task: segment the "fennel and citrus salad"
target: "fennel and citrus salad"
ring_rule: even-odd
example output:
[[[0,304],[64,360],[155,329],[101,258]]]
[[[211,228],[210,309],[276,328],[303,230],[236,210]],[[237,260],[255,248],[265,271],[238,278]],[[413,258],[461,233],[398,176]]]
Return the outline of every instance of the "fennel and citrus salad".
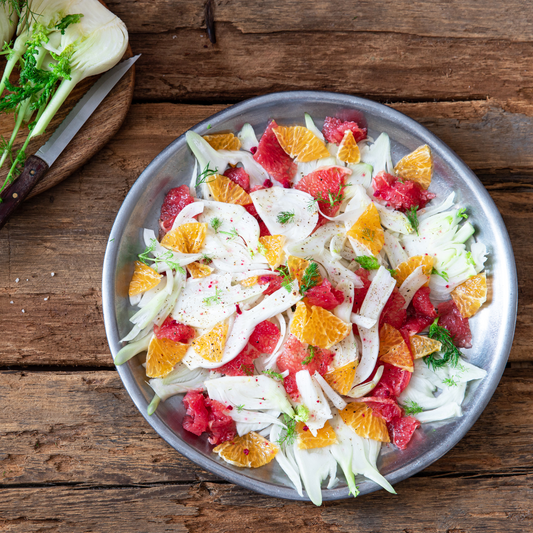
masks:
[[[390,137],[384,132],[372,140],[360,113],[348,120],[326,116],[321,131],[307,113],[304,125],[282,126],[271,120],[259,141],[252,126],[247,124],[237,133],[185,134],[196,160],[190,184],[170,189],[162,205],[158,236],[152,228],[142,230],[146,248],[136,260],[129,292],[131,305],[139,308],[130,319],[133,325],[114,361],[118,365],[147,350],[145,371],[155,395],[147,410],[151,415],[170,396],[185,393],[183,427],[200,438],[205,434],[221,459],[235,466],[257,468],[276,460],[292,486],[320,506],[323,483],[335,487],[339,465],[352,495],[358,495],[355,476],[362,475],[394,493],[392,486],[378,471],[377,460],[383,442],[405,449],[421,424],[460,416],[468,381],[484,378],[486,372],[467,362],[460,349],[472,347],[469,320],[486,301],[485,246],[475,240],[466,207],[456,206],[454,193],[438,200],[429,190],[434,166],[429,145],[422,146],[392,165]]]

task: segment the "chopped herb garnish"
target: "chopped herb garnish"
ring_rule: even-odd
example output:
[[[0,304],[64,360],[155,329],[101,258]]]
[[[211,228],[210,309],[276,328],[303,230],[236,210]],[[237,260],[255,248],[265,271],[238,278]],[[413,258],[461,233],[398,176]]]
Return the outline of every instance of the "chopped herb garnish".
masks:
[[[244,409],[245,405],[244,407],[244,404],[240,404],[242,405],[236,406],[237,411],[240,412]]]
[[[208,265],[212,263],[213,259],[206,254],[204,252],[202,255],[202,260],[205,265]]]
[[[437,269],[433,268],[431,272],[432,275],[437,275],[441,277],[446,281],[448,282],[449,280],[448,274],[444,271],[440,271],[440,273]]]
[[[217,232],[228,236],[230,240],[236,239],[239,235],[235,227],[233,228],[232,228],[230,232],[222,231]]]
[[[467,213],[466,215],[466,208],[460,208],[458,212],[458,216],[464,218],[465,220],[469,217]]]
[[[315,199],[323,203],[327,203],[332,207],[342,202],[344,198],[344,189],[346,186],[345,184],[341,184],[338,189],[337,193],[334,194],[329,191],[327,197],[324,197],[320,191]]]
[[[314,358],[317,350],[315,346],[309,345],[307,350],[309,354],[308,356],[301,361],[302,366],[309,364]]]
[[[214,304],[220,304],[221,302],[221,296],[222,292],[218,288],[215,288],[215,295],[209,297],[203,298],[203,302],[206,306],[210,306]]]
[[[151,261],[155,265],[162,263],[166,263],[172,270],[176,270],[182,274],[186,274],[185,269],[176,262],[171,259],[173,259],[173,255],[172,251],[168,250],[164,253],[156,257],[149,257],[149,254],[153,254],[153,253],[157,246],[157,242],[156,239],[152,238],[149,246],[147,246],[143,253],[139,254],[138,257],[141,262],[150,267],[148,261]]]
[[[317,262],[311,262],[305,271],[300,284],[300,292],[303,296],[310,289],[315,286],[319,284],[319,270]]]
[[[414,415],[422,412],[423,408],[416,402],[412,400],[408,400],[403,406],[405,413],[405,415]]]
[[[220,219],[215,217],[211,220],[210,224],[213,230],[217,233],[219,232],[219,228],[221,227],[223,223]]]
[[[458,385],[451,376],[450,378],[443,379],[443,384],[445,384],[451,387],[452,386],[456,386]]]
[[[309,409],[303,405],[299,405],[296,410],[296,413],[293,418],[286,414],[283,414],[283,422],[286,426],[285,434],[278,439],[277,444],[281,446],[282,444],[292,445],[295,441],[297,437],[296,424],[298,422],[304,423],[308,420],[309,416]]]
[[[375,270],[379,269],[380,265],[376,257],[370,256],[359,256],[355,258],[355,261],[361,265],[361,266],[367,270]]]
[[[294,444],[297,437],[296,424],[296,420],[292,418],[286,414],[283,414],[283,423],[286,425],[285,434],[280,436],[281,437],[277,440],[277,444],[281,446],[285,444],[290,445]]]
[[[440,352],[443,356],[437,359],[436,354],[430,354],[424,358],[426,364],[434,370],[443,367],[448,364],[454,367],[458,365],[460,358],[462,354],[454,344],[449,331],[445,328],[438,325],[438,317],[431,325],[429,329],[429,337],[438,341],[442,344]]]
[[[249,376],[253,376],[253,370],[250,370],[249,366],[245,364],[241,364],[240,367],[240,368],[244,373],[245,375]]]
[[[367,241],[369,242],[373,242],[375,237],[375,230],[371,230],[367,228],[364,228],[362,232],[362,239]]]
[[[283,279],[282,280],[282,287],[286,289],[289,294],[292,290],[292,283],[293,281],[290,275],[286,266],[282,266],[277,269],[277,272],[279,272]]]
[[[418,236],[419,232],[419,222],[417,214],[418,206],[417,204],[417,206],[413,206],[410,208],[406,210],[405,214],[414,231],[415,231]]]
[[[317,210],[317,204],[318,200],[316,198],[312,198],[307,205],[307,209],[309,212],[313,212]]]
[[[209,162],[206,167],[197,177],[195,185],[198,187],[201,185],[205,183],[210,183],[206,179],[218,173],[218,168],[213,169],[215,170],[209,168]]]
[[[278,213],[277,219],[278,223],[283,225],[294,222],[295,214],[294,212],[285,211]]]
[[[387,269],[391,275],[391,276],[395,277],[393,276],[396,276],[397,273],[396,270],[392,269]]]
[[[284,379],[281,373],[276,372],[270,369],[266,369],[268,370],[264,370],[262,373],[270,377],[278,380],[282,382],[284,381]]]

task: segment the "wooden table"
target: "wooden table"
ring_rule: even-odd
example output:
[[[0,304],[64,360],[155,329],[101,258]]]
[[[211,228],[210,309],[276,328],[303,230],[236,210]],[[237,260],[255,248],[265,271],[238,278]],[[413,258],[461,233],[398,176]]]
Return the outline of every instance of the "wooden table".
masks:
[[[204,0],[109,0],[108,5],[128,24],[133,51],[140,54],[133,106],[120,132],[100,153],[68,180],[27,203],[0,234],[0,466],[0,531],[13,533],[306,531],[313,532],[410,532],[533,531],[533,329],[533,237],[531,229],[533,214],[533,16],[525,0],[388,0],[351,2],[347,0],[287,0],[275,3],[250,0],[215,0],[216,44],[209,43],[204,24]],[[360,95],[391,105],[424,124],[453,148],[482,179],[505,219],[516,255],[521,291],[516,337],[505,374],[489,406],[465,438],[454,449],[423,472],[397,485],[398,497],[382,491],[358,499],[327,503],[321,507],[269,498],[235,487],[193,465],[157,436],[133,406],[114,368],[104,333],[101,306],[101,268],[109,231],[122,201],[139,174],[158,152],[191,126],[229,104],[256,95],[286,89],[323,89]]]

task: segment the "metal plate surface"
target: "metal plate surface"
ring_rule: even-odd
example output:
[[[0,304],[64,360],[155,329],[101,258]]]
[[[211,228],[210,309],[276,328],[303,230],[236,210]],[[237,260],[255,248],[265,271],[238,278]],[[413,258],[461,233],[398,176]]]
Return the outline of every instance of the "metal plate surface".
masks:
[[[488,373],[486,379],[470,384],[463,404],[464,416],[445,422],[423,424],[405,451],[399,451],[393,445],[383,446],[378,464],[379,469],[393,485],[422,470],[448,452],[469,430],[490,400],[501,378],[513,341],[517,308],[517,283],[515,262],[508,234],[499,212],[488,193],[476,176],[450,148],[417,122],[386,106],[361,98],[335,93],[298,91],[271,94],[251,99],[235,105],[199,123],[192,130],[201,135],[223,131],[237,131],[248,121],[260,136],[271,117],[281,124],[304,124],[304,112],[310,113],[320,128],[324,117],[359,111],[363,113],[368,121],[369,135],[375,138],[384,130],[391,138],[393,163],[422,144],[428,144],[433,151],[435,171],[431,189],[440,198],[455,190],[458,205],[467,207],[476,231],[476,238],[486,244],[489,254],[486,265],[489,287],[488,302],[470,322],[473,336],[473,349],[463,350],[470,362],[485,369]],[[129,318],[135,312],[128,303],[127,292],[135,258],[144,248],[141,238],[142,227],[157,229],[158,216],[165,195],[170,188],[189,183],[194,160],[182,134],[155,158],[137,180],[125,199],[112,228],[103,266],[103,305],[105,328],[113,358],[121,347],[119,340],[130,330]],[[296,500],[307,499],[299,496],[275,461],[262,468],[246,470],[226,464],[213,453],[206,439],[197,437],[182,429],[181,422],[184,412],[180,395],[162,402],[153,416],[147,416],[146,408],[153,394],[147,384],[143,367],[144,356],[137,356],[117,370],[135,405],[158,434],[174,448],[203,468],[231,482],[270,496]],[[323,490],[323,500],[341,499],[350,496],[343,477],[335,488]],[[360,477],[357,481],[362,495],[381,488],[370,480]]]

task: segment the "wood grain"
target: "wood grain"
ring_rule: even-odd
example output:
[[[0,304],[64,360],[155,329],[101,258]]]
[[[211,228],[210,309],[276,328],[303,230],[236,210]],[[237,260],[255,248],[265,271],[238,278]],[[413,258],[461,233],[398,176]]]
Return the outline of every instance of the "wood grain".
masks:
[[[330,31],[324,32],[273,32],[265,34],[244,34],[229,23],[216,23],[217,44],[210,44],[205,31],[184,29],[168,33],[139,33],[131,36],[132,48],[144,53],[138,64],[138,76],[134,94],[135,99],[145,101],[233,102],[256,95],[285,90],[328,90],[364,96],[384,101],[482,100],[488,97],[530,101],[533,87],[533,72],[529,59],[533,54],[533,41],[521,42],[449,37],[425,37],[414,34]]]
[[[230,23],[243,34],[283,32],[387,32],[437,37],[500,39],[508,41],[530,41],[533,36],[533,20],[528,16],[529,4],[524,0],[511,0],[504,3],[497,0],[487,0],[481,5],[473,0],[462,1],[426,0],[409,1],[398,0],[393,3],[387,0],[348,2],[343,0],[307,1],[303,10],[300,0],[287,0],[279,3],[263,2],[253,4],[245,0],[217,0],[215,4],[215,22]],[[173,33],[181,29],[205,29],[204,0],[138,0],[134,2],[112,0],[107,2],[108,7],[126,22],[131,33]]]
[[[0,371],[0,396],[2,404],[10,407],[0,411],[0,487],[50,483],[107,486],[208,481],[222,481],[214,475],[206,472],[171,448],[154,432],[135,407],[116,372],[103,370],[90,372],[64,372]],[[533,402],[533,366],[525,369],[508,369],[488,407],[463,440],[449,453],[423,471],[420,476],[436,478],[533,475],[533,453],[531,446],[533,435],[533,415],[528,408]],[[491,447],[485,446],[488,439]]]
[[[220,106],[157,104],[137,104],[132,107],[124,126],[105,148],[74,176],[45,195],[27,202],[0,234],[0,250],[4,250],[6,259],[0,262],[0,277],[6,281],[0,292],[0,318],[6,337],[0,349],[0,365],[57,365],[112,366],[102,322],[101,305],[101,266],[109,232],[116,214],[127,192],[139,174],[160,151],[185,130],[224,107]],[[505,220],[517,258],[520,292],[517,333],[511,354],[512,361],[533,360],[530,347],[533,342],[533,309],[530,303],[533,296],[533,250],[529,228],[533,222],[533,175],[533,154],[526,147],[531,146],[533,126],[527,106],[513,112],[495,101],[481,102],[399,104],[395,107],[419,120],[442,138],[476,171],[480,172]]]

